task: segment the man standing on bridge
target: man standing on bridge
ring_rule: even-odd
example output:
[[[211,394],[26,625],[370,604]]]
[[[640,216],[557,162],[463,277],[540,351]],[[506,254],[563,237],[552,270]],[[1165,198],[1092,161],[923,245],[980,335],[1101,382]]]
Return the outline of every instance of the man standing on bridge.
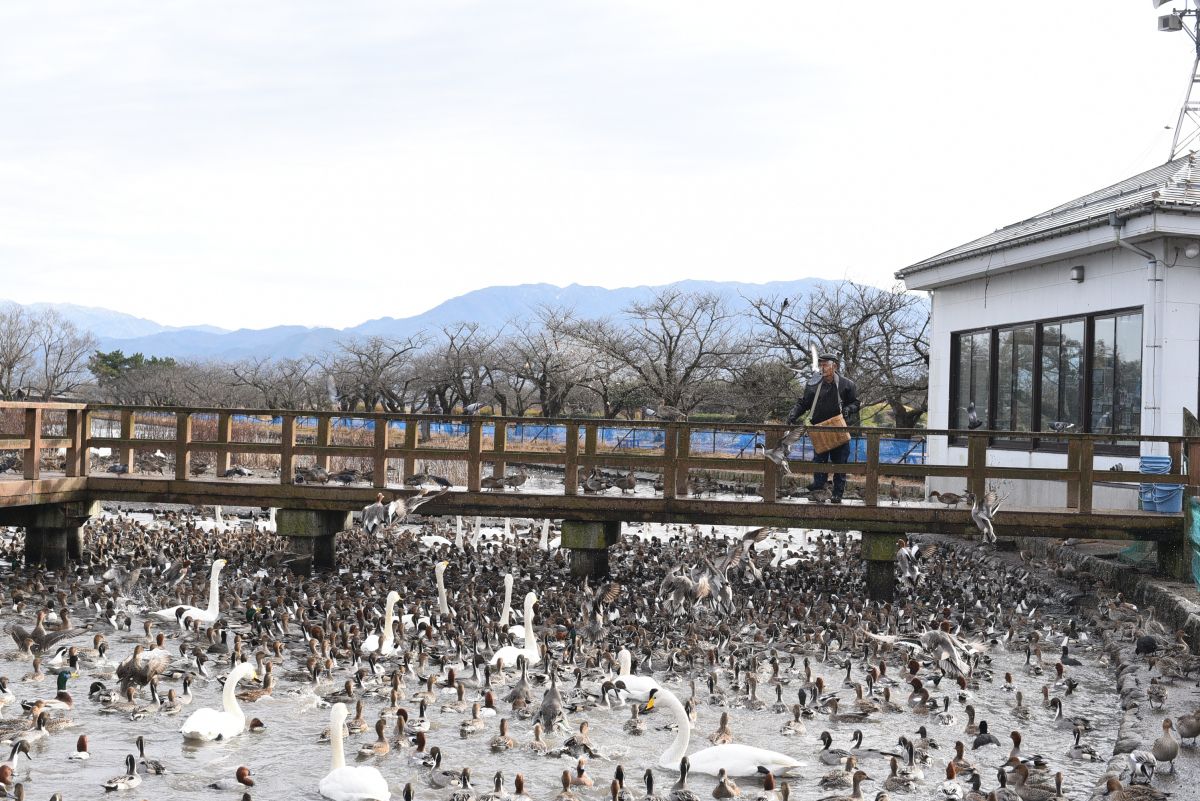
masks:
[[[788,415],[787,422],[793,425],[807,412],[811,426],[843,427],[847,425],[858,426],[859,408],[856,384],[850,379],[838,374],[839,357],[826,352],[818,357],[819,373],[810,378],[805,390]],[[844,441],[825,449],[814,436],[815,463],[845,464],[849,461],[850,443],[848,433],[840,437],[835,433],[821,436]],[[831,503],[841,503],[846,483],[846,473],[835,473],[833,480]],[[828,473],[814,473],[813,482],[806,488],[811,492],[824,489],[828,479]]]

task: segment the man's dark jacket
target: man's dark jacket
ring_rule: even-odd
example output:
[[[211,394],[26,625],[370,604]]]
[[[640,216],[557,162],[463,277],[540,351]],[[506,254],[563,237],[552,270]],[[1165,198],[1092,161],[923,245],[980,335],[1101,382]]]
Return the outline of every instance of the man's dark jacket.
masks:
[[[853,426],[858,424],[859,406],[856,383],[850,379],[835,373],[834,382],[824,383],[823,377],[818,375],[809,382],[804,392],[787,417],[788,424],[794,424],[807,412],[812,409],[811,420],[812,424],[817,425],[839,414],[838,401],[838,392],[835,392],[835,385],[840,390],[841,412],[845,417],[847,424]],[[821,389],[816,409],[812,408],[819,387]]]

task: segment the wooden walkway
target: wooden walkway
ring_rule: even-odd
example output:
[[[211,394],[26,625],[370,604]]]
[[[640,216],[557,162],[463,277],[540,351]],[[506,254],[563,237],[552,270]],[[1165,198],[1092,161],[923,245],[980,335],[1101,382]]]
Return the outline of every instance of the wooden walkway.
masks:
[[[428,514],[545,517],[585,521],[621,521],[806,527],[890,534],[922,533],[977,534],[966,504],[954,509],[922,499],[925,478],[962,478],[962,489],[980,493],[999,482],[1037,481],[1064,484],[1066,504],[1058,508],[1015,508],[1007,503],[996,519],[997,535],[1151,540],[1160,543],[1160,552],[1182,562],[1185,542],[1184,515],[1096,508],[1097,482],[1186,484],[1188,495],[1200,491],[1200,440],[1181,437],[1132,437],[1120,442],[1133,462],[1143,442],[1164,442],[1176,469],[1169,476],[1094,470],[1096,450],[1113,446],[1112,438],[1085,434],[1003,434],[1010,449],[1013,439],[1056,439],[1065,451],[1062,468],[1014,468],[988,464],[997,433],[977,431],[862,429],[855,433],[865,441],[860,461],[843,466],[860,498],[831,506],[788,497],[787,482],[806,483],[816,464],[798,459],[789,462],[796,479],[789,479],[757,450],[700,452],[697,443],[758,433],[769,449],[778,443],[786,427],[714,423],[520,418],[87,405],[2,403],[0,407],[0,456],[21,455],[20,473],[0,475],[0,521],[4,509],[75,502],[112,501],[249,506],[343,512],[362,508],[382,492],[388,496],[416,492],[402,481],[420,470],[451,476],[454,490],[421,509]],[[484,478],[542,466],[571,478],[601,467],[661,476],[661,491],[585,493],[576,480],[540,490],[484,490]],[[952,437],[966,446],[967,464],[896,464],[880,461],[881,440],[912,437]],[[349,484],[298,483],[295,471],[320,467],[327,471],[357,469],[359,479]],[[89,458],[89,449],[105,449],[131,472],[114,476]],[[753,493],[692,496],[697,484],[720,480]],[[561,437],[514,443],[511,434],[531,425],[563,433]],[[895,504],[886,495],[893,479],[922,497]],[[602,435],[611,428],[643,433],[636,448]],[[252,478],[217,478],[236,463],[251,466]],[[432,424],[453,424],[459,428],[449,434]]]

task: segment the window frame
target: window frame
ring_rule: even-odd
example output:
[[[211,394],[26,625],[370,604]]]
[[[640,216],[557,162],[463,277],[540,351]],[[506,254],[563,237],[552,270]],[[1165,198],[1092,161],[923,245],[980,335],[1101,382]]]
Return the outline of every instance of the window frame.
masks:
[[[962,337],[990,333],[989,372],[989,399],[985,427],[992,431],[996,421],[996,402],[999,396],[999,336],[1001,330],[1012,331],[1027,326],[1034,326],[1033,386],[1030,400],[1031,430],[1023,433],[1037,434],[1046,431],[1042,427],[1043,365],[1044,326],[1082,321],[1085,327],[1081,360],[1085,379],[1082,383],[1079,402],[1083,432],[1092,432],[1092,371],[1096,319],[1114,318],[1135,313],[1142,316],[1142,355],[1144,361],[1145,339],[1145,318],[1144,305],[1126,307],[1009,322],[997,325],[966,328],[950,332],[949,413],[960,406],[959,389]],[[1035,436],[1027,439],[1004,438],[999,431],[997,436],[990,438],[989,445],[1001,449],[1047,452],[1066,452],[1066,443],[1061,440],[1043,440]],[[1137,445],[1116,445],[1121,434],[1113,434],[1114,444],[1096,442],[1096,453],[1113,455],[1135,455],[1138,451]],[[966,443],[962,437],[949,437],[949,446],[962,446]],[[947,414],[949,424],[954,414]]]

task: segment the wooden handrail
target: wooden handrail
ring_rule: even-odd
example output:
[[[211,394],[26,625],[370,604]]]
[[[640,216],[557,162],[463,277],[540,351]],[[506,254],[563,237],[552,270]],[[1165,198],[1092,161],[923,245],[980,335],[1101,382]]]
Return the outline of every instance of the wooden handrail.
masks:
[[[136,473],[135,452],[151,448],[175,455],[174,479],[193,482],[189,467],[196,454],[216,454],[218,475],[228,469],[237,453],[279,457],[280,483],[293,484],[297,458],[311,459],[328,471],[332,458],[372,459],[371,483],[377,488],[389,487],[388,460],[402,461],[405,479],[427,460],[466,463],[468,490],[479,491],[483,462],[492,462],[491,475],[502,476],[515,463],[562,465],[566,473],[566,495],[575,495],[577,471],[610,466],[661,474],[665,498],[687,497],[689,477],[694,470],[759,474],[762,500],[773,503],[780,494],[781,473],[757,449],[723,455],[691,451],[695,432],[716,433],[761,435],[767,449],[776,447],[788,425],[700,421],[620,420],[589,418],[539,418],[293,410],[275,410],[3,402],[2,408],[23,410],[24,428],[20,435],[0,435],[0,449],[23,451],[25,478],[36,480],[41,474],[41,453],[48,448],[66,448],[66,475],[87,476],[89,448],[110,447]],[[1068,507],[1084,516],[1092,511],[1097,481],[1142,485],[1186,483],[1193,494],[1200,494],[1200,439],[1186,437],[939,429],[883,429],[858,427],[849,430],[866,442],[859,461],[837,468],[839,472],[861,476],[865,504],[876,507],[883,477],[963,479],[964,488],[979,494],[987,490],[988,482],[1008,479],[1064,482]],[[1144,474],[1130,470],[1097,471],[1094,459],[1097,448],[1109,444],[1165,443],[1175,473]],[[954,437],[953,446],[966,446],[966,464],[918,464],[882,462],[882,441],[907,437]],[[995,440],[1060,440],[1066,444],[1065,466],[1052,468],[987,465]],[[601,429],[645,429],[661,432],[662,450],[609,450],[611,443],[601,439]],[[510,427],[562,428],[567,443],[546,451],[511,446]],[[261,424],[279,432],[280,441],[252,442],[234,440],[236,418],[273,420]],[[334,444],[333,431],[339,419],[363,421],[374,433],[354,440],[355,444]],[[45,411],[65,411],[66,437],[42,437]],[[421,437],[423,427],[437,422],[461,425],[466,435]],[[216,416],[216,439],[196,440],[193,433],[197,419]],[[92,435],[93,420],[119,420],[119,437]],[[789,459],[789,469],[798,475],[831,468],[804,459]],[[403,441],[393,442],[389,432],[395,423],[403,423]]]

